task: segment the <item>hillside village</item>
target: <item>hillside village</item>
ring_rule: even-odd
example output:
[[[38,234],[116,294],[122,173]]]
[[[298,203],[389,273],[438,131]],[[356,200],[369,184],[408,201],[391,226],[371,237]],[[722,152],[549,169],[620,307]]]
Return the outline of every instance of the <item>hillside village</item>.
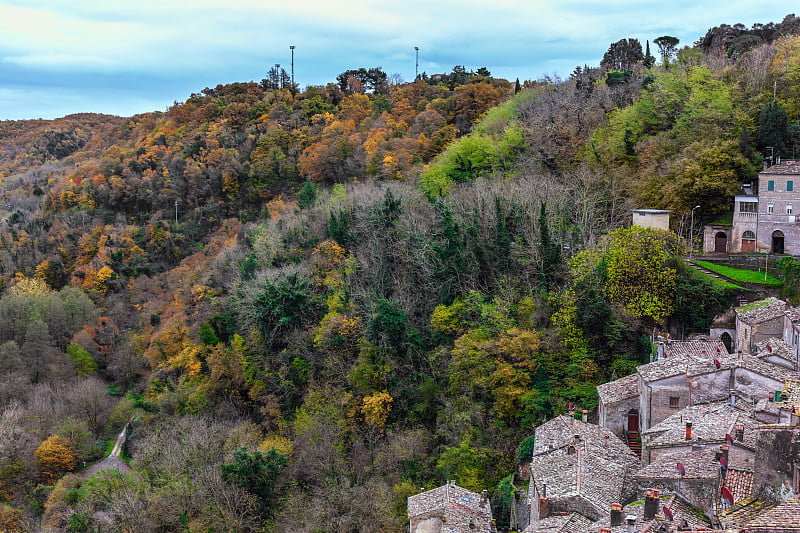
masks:
[[[715,319],[708,334],[677,341],[653,332],[654,349],[649,363],[638,366],[635,373],[598,386],[599,403],[590,423],[588,410],[576,406],[536,427],[532,457],[513,478],[515,495],[510,511],[512,528],[529,533],[722,531],[747,533],[797,531],[800,527],[800,310],[773,296],[733,308]],[[771,199],[760,203],[764,216],[759,229],[759,192],[737,199],[733,227],[721,236],[722,227],[706,227],[705,252],[726,252],[729,240],[736,250],[779,252],[795,249],[794,220],[783,213],[791,213],[791,202],[800,203],[791,179],[800,165],[789,160],[761,172],[764,195]],[[411,533],[497,531],[487,497],[461,488],[451,481],[444,486],[409,497],[408,506]],[[752,214],[753,231],[742,229],[741,220]],[[663,217],[664,212],[647,212],[648,218]],[[778,201],[781,215],[775,215],[774,202]]]
[[[747,533],[797,531],[800,526],[800,388],[797,369],[800,362],[800,309],[774,297],[735,307],[735,342],[731,354],[717,335],[681,341],[658,336],[652,362],[637,367],[636,373],[596,387],[600,398],[596,421],[589,422],[587,410],[572,409],[537,427],[531,462],[520,466],[511,525],[527,533],[722,531]],[[453,483],[408,498],[411,533],[496,531],[485,495],[468,492]]]

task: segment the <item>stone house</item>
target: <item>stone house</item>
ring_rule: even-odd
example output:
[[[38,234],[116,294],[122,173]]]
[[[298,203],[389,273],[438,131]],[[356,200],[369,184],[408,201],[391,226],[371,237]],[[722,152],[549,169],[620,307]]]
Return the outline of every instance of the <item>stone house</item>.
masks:
[[[792,498],[757,516],[747,524],[741,533],[790,533],[800,531],[800,501],[796,498]]]
[[[530,467],[531,471],[529,493],[531,507],[529,531],[539,531],[541,527],[551,527],[545,519],[577,513],[592,522],[604,516],[611,503],[630,500],[633,496],[635,488],[629,481],[631,474],[640,468],[640,462],[633,452],[608,429],[561,415],[538,427],[535,432],[534,451]]]
[[[639,432],[639,392],[637,384],[637,373],[597,386],[598,398],[598,411],[599,425],[609,429],[616,435],[621,436],[627,431]]]
[[[737,349],[747,353],[755,353],[757,343],[766,341],[773,337],[784,338],[784,323],[785,317],[784,312],[790,307],[786,303],[776,298],[772,297],[736,308],[736,328],[737,336],[736,343]]]
[[[800,161],[786,160],[765,169],[759,173],[757,187],[746,186],[735,196],[732,226],[705,226],[703,251],[709,253],[728,253],[751,252],[800,255],[800,225],[798,225],[797,210],[800,203]]]
[[[409,497],[407,504],[407,510],[410,523],[410,533],[497,533],[492,516],[491,509],[486,491],[481,495],[458,486],[452,481],[443,486]]]

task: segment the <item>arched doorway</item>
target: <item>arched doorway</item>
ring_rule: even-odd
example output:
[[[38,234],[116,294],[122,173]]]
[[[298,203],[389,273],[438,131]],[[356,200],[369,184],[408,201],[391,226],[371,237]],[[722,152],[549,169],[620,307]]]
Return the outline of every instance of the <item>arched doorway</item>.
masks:
[[[775,230],[772,234],[772,243],[771,252],[775,254],[784,254],[784,233],[780,230]]]
[[[734,352],[733,351],[733,344],[731,335],[727,332],[723,332],[721,336],[720,335],[720,340],[722,341],[726,348],[729,354]]]
[[[627,431],[631,431],[638,432],[639,430],[639,412],[635,409],[631,409],[628,414],[627,427]]]
[[[715,238],[715,246],[714,253],[727,253],[727,234],[721,231],[716,233]]]
[[[741,252],[755,252],[755,235],[753,231],[747,231],[743,232],[742,236],[741,245]]]

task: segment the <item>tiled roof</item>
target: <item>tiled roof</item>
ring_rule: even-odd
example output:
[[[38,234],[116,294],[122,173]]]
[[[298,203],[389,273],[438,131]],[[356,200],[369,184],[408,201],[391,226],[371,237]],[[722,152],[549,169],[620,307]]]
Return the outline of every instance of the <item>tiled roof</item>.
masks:
[[[757,423],[749,414],[730,406],[729,402],[712,402],[690,406],[676,413],[650,428],[642,432],[642,439],[646,446],[663,445],[692,442],[723,441],[727,434],[733,434],[736,423],[742,423],[744,427],[744,439],[740,444],[753,449],[755,445],[755,433],[754,429]],[[685,422],[692,422],[692,441],[685,441]]]
[[[660,454],[653,462],[634,474],[634,478],[645,480],[646,479],[715,479],[719,476],[720,466],[719,462],[715,457],[716,450],[712,448],[705,448],[698,451],[683,450],[669,453]],[[685,476],[681,476],[676,468],[679,462],[685,467]]]
[[[750,324],[756,324],[782,316],[787,306],[786,302],[773,297],[747,304],[736,308],[737,318],[743,322]]]
[[[718,513],[718,518],[724,527],[738,529],[743,527],[757,516],[764,512],[773,508],[775,504],[757,500],[751,496],[738,502],[724,510]]]
[[[535,458],[531,465],[532,479],[541,495],[545,484],[547,497],[552,501],[565,498],[580,497],[592,506],[600,517],[606,513],[611,504],[622,499],[624,484],[629,473],[639,467],[638,461],[627,462],[618,458],[613,460],[580,451],[574,455],[548,456]]]
[[[800,162],[793,160],[785,160],[778,164],[769,167],[759,172],[759,177],[763,176],[772,175],[800,174]]]
[[[800,322],[800,307],[792,307],[784,311],[785,316],[794,324]]]
[[[785,342],[781,339],[775,338],[770,338],[769,340],[756,343],[756,356],[760,358],[770,357],[768,356],[778,357],[786,361],[793,366],[795,362],[795,356],[794,349],[790,344]]]
[[[636,516],[635,530],[644,533],[654,533],[659,531],[659,527],[666,522],[663,513],[663,508],[668,507],[672,513],[673,517],[672,523],[676,525],[686,521],[687,526],[695,529],[703,527],[708,528],[711,524],[697,516],[700,514],[687,503],[676,495],[661,496],[656,519],[647,521],[643,519],[644,505],[641,501],[624,506],[622,514],[623,518],[623,525],[610,527],[610,514],[595,522],[587,532],[596,533],[603,527],[611,528],[612,533],[627,533],[628,529],[624,521],[627,516]]]
[[[688,354],[683,354],[658,360],[638,367],[637,372],[645,382],[652,382],[671,377],[683,375],[695,375],[718,371],[713,359],[719,360],[722,364],[722,368],[730,368],[733,364],[728,356],[727,351],[723,349],[722,353],[710,358],[696,356]]]
[[[679,355],[691,355],[699,358],[712,359],[717,358],[719,353],[727,353],[727,350],[723,342],[719,340],[667,340],[663,342],[664,350],[664,354],[667,358]]]
[[[597,425],[580,421],[565,415],[560,415],[535,428],[534,458],[544,455],[562,455],[567,453],[567,447],[574,443],[575,434],[580,436],[582,450],[600,456],[624,458],[625,461],[636,460],[635,456],[625,444],[615,435],[610,430]]]
[[[751,495],[753,491],[754,471],[729,468],[725,480],[725,485],[732,494],[734,503],[738,502]]]
[[[597,386],[597,390],[600,402],[606,405],[620,401],[634,396],[638,396],[637,375],[635,373],[628,376],[603,384]]]
[[[585,533],[592,524],[591,520],[577,513],[570,513],[566,515],[553,516],[540,520],[534,524],[525,529],[523,533]]]
[[[798,373],[784,366],[761,359],[753,355],[742,353],[740,358],[735,354],[731,354],[719,360],[725,365],[731,365],[735,364],[740,367],[763,376],[782,383],[788,380],[797,378]]]
[[[767,511],[760,514],[747,524],[746,529],[747,533],[753,533],[761,531],[768,532],[794,530],[800,531],[800,500],[795,498],[786,501]]]
[[[407,510],[410,517],[443,509],[449,505],[454,503],[463,508],[467,508],[479,515],[490,513],[488,504],[482,505],[482,495],[473,492],[449,482],[448,484],[409,497],[407,504]]]

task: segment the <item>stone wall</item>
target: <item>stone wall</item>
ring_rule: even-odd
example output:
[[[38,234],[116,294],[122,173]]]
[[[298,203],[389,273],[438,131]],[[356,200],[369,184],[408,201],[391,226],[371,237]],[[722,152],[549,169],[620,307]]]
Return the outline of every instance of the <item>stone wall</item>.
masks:
[[[754,492],[757,498],[768,501],[780,502],[797,495],[797,478],[796,470],[800,465],[800,427],[782,426],[763,426],[758,428],[758,439],[756,449],[756,463],[758,467],[755,472],[754,485]]]

